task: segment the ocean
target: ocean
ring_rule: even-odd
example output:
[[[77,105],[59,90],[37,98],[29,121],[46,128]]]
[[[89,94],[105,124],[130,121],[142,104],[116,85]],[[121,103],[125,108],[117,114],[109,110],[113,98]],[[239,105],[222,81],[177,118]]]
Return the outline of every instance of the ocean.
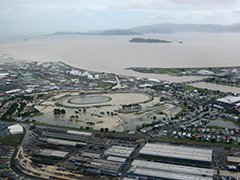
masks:
[[[1,59],[12,57],[15,60],[50,61],[62,61],[72,66],[95,71],[104,72],[110,72],[118,74],[130,75],[140,77],[147,77],[178,82],[193,79],[198,79],[201,77],[172,77],[167,75],[145,74],[138,73],[124,69],[130,67],[160,67],[164,68],[175,67],[208,67],[231,66],[240,66],[240,33],[167,33],[165,34],[148,34],[137,36],[117,36],[77,35],[73,36],[69,35],[65,36],[35,36],[27,37],[26,35],[22,38],[11,39],[10,41],[5,40],[0,42],[0,54],[8,54]],[[134,37],[151,38],[171,41],[174,43],[133,43],[127,42]],[[28,41],[23,40],[28,38]],[[179,43],[181,41],[184,43]]]

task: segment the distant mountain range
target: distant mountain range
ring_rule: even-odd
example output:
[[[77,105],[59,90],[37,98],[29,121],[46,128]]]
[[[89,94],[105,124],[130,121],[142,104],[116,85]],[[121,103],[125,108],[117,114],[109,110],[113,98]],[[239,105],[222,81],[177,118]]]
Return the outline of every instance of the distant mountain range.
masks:
[[[45,34],[48,35],[106,35],[104,36],[111,35],[143,35],[143,33],[136,32],[129,30],[116,29],[114,30],[107,30],[99,31],[85,32],[87,33],[81,32],[56,32],[52,34]]]
[[[183,32],[202,32],[221,33],[229,32],[234,33],[239,33],[240,31],[240,23],[236,23],[231,25],[224,25],[204,24],[177,24],[169,23],[165,23],[163,24],[158,24],[145,26],[141,26],[129,29],[128,30],[137,32],[142,33],[164,33]]]
[[[129,29],[115,29],[111,30],[95,31],[85,33],[81,32],[56,32],[52,34],[46,34],[49,35],[142,35],[146,33],[164,33],[185,32],[198,32],[202,33],[206,32],[211,33],[240,33],[240,23],[236,23],[231,25],[224,25],[204,24],[178,24],[168,23],[165,23],[161,24],[157,24],[153,25],[141,26]]]

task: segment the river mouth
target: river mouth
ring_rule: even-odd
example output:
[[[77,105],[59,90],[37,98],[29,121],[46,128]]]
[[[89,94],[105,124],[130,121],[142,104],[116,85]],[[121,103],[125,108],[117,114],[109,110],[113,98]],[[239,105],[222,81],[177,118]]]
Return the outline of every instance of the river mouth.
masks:
[[[111,100],[111,98],[107,96],[82,96],[84,97],[79,97],[73,98],[68,100],[68,103],[73,104],[83,105],[86,104],[91,104],[102,103],[107,102]]]

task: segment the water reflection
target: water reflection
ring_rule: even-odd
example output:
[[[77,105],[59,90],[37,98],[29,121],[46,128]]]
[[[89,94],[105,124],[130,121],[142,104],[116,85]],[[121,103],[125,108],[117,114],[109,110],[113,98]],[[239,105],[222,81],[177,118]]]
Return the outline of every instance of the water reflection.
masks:
[[[199,83],[195,83],[189,84],[189,85],[199,88],[214,90],[218,90],[222,92],[229,92],[236,93],[240,93],[240,88],[231,86],[226,86],[212,83],[202,82],[197,82]]]

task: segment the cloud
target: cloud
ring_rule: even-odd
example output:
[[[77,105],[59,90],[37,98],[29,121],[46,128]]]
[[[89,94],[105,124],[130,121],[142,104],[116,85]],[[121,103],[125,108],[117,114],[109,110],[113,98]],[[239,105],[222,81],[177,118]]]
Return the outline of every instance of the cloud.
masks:
[[[119,3],[116,5],[109,6],[108,8],[114,10],[180,10],[182,9],[183,11],[187,9],[204,9],[202,8],[209,9],[220,8],[230,6],[240,2],[240,0],[126,0]]]
[[[64,29],[83,30],[96,30],[104,28],[114,28],[118,27],[122,28],[142,25],[147,24],[153,24],[165,22],[182,23],[213,23],[228,24],[237,22],[240,14],[240,0],[21,0],[21,4],[18,0],[0,0],[0,21],[1,27],[0,32],[4,29],[17,29],[13,27],[20,27],[29,31],[35,28],[36,30],[41,29],[45,31],[54,29],[59,30]]]
[[[238,0],[169,0],[170,2],[182,5],[199,6],[205,6],[203,7],[212,6],[222,6],[231,5],[236,3],[240,1]]]
[[[236,14],[240,14],[240,8],[235,8],[237,9],[233,9],[231,12]]]

